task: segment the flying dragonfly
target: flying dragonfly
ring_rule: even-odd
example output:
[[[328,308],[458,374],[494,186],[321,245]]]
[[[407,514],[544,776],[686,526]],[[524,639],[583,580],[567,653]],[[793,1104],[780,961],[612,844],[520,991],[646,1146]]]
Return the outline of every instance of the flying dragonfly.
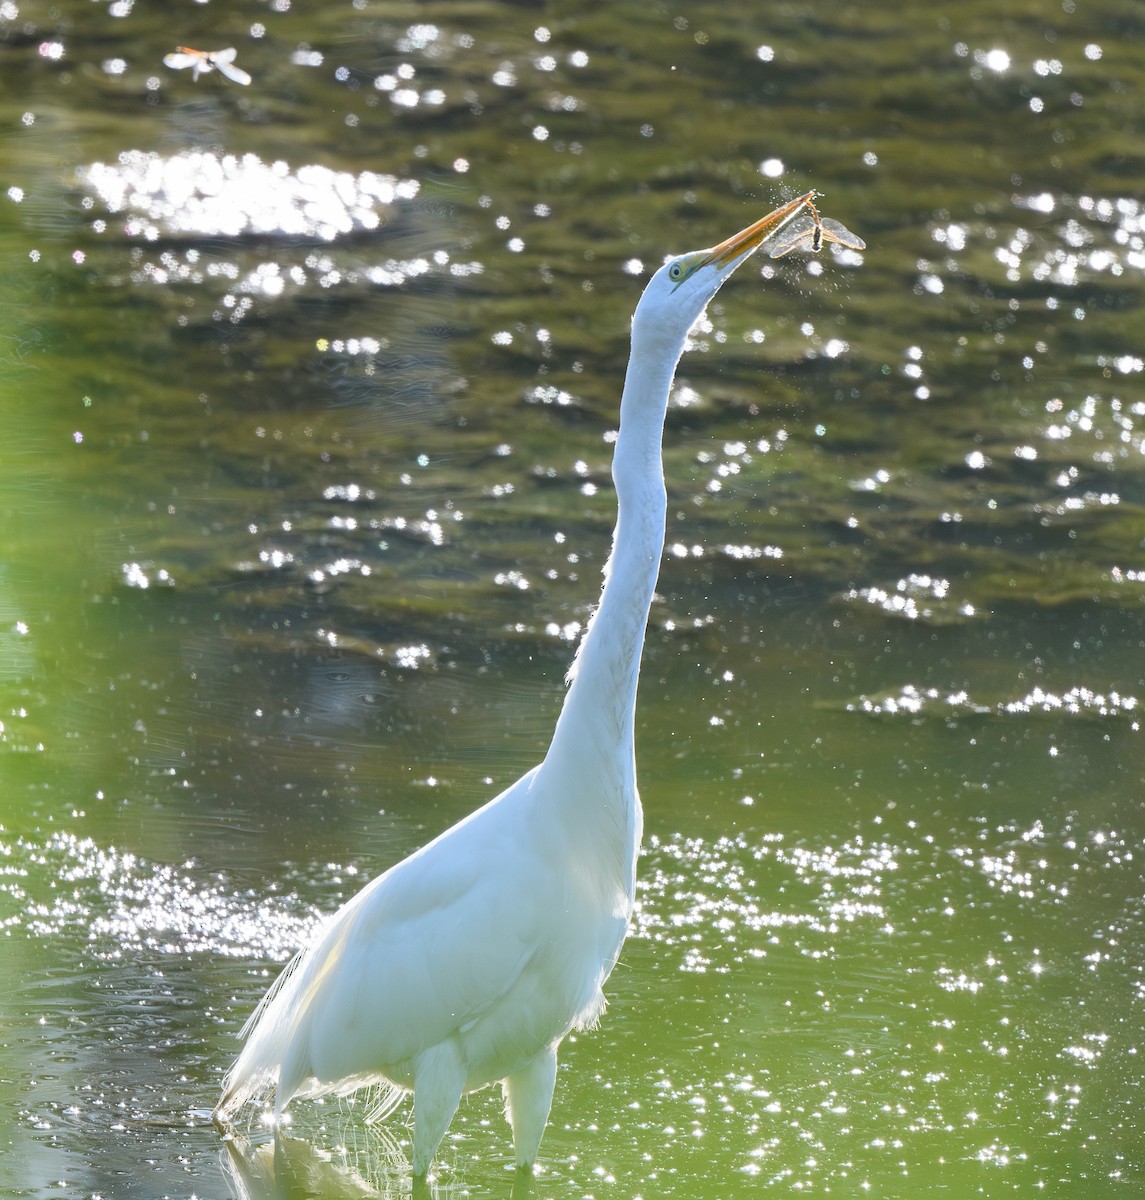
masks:
[[[824,242],[833,242],[849,249],[865,250],[865,242],[839,222],[829,218],[822,218],[812,200],[805,200],[805,206],[809,211],[800,215],[781,228],[766,244],[771,257],[777,259],[797,250],[818,252]]]
[[[165,55],[163,61],[165,65],[173,69],[192,68],[193,79],[197,81],[199,75],[216,69],[227,78],[245,87],[251,83],[251,76],[243,70],[233,65],[237,52],[235,48],[228,48],[216,51],[203,51],[179,45],[176,51]]]

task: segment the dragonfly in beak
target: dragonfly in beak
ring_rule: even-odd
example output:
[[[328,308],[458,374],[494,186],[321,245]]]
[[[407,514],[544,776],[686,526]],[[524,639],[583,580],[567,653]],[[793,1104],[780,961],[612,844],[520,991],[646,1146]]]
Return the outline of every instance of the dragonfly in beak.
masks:
[[[771,257],[778,259],[792,252],[803,250],[817,253],[825,242],[831,242],[853,250],[865,250],[865,242],[836,220],[821,217],[813,201],[814,193],[800,199],[806,211],[798,214],[766,241],[766,246]]]

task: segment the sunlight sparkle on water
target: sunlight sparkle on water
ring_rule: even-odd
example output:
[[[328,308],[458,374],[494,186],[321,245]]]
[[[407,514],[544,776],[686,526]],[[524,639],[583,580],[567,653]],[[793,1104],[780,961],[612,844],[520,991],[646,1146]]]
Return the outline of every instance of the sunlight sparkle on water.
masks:
[[[959,601],[952,595],[950,581],[923,573],[913,573],[898,580],[892,588],[873,586],[852,589],[842,594],[841,600],[853,604],[861,601],[880,609],[886,616],[940,623],[955,623],[978,615],[975,606],[969,602]]]
[[[153,563],[132,562],[121,564],[122,581],[126,586],[143,590],[147,589],[153,585],[166,586],[174,586],[174,580],[168,571],[164,568],[156,568]]]
[[[991,704],[977,702],[964,690],[950,692],[934,687],[920,688],[912,684],[905,684],[901,688],[870,696],[865,695],[847,704],[847,710],[883,716],[943,716],[993,713],[1000,716],[1060,715],[1093,718],[1128,717],[1136,713],[1138,701],[1135,696],[1122,694],[1116,690],[1100,693],[1078,684],[1058,694],[1037,686],[1019,698],[996,701]]]
[[[730,972],[735,964],[766,956],[783,930],[802,931],[802,935],[828,935],[840,929],[840,925],[862,919],[884,922],[887,918],[880,901],[882,876],[898,869],[892,847],[865,843],[860,837],[837,848],[784,847],[781,843],[764,841],[753,844],[743,837],[706,840],[679,837],[663,840],[653,837],[637,887],[638,907],[633,934],[679,950],[679,969],[688,972]],[[781,871],[801,890],[803,903],[778,909],[763,898],[755,881],[763,862],[770,863],[769,872]],[[829,946],[807,944],[805,952],[816,956],[830,952]],[[699,949],[694,933],[705,928],[710,935]]]
[[[141,151],[124,151],[114,163],[97,162],[80,171],[80,180],[111,213],[123,214],[127,234],[149,240],[172,234],[236,237],[263,234],[317,237],[328,241],[353,231],[377,229],[384,209],[418,196],[419,182],[366,171],[354,174],[315,164],[292,168],[281,160],[269,165],[253,154],[240,156],[191,151],[168,157]]]
[[[1057,240],[1047,239],[1043,230],[1016,229],[1007,243],[996,248],[995,257],[1007,269],[1007,281],[1017,282],[1027,277],[1037,281],[1074,286],[1085,278],[1105,274],[1118,277],[1129,271],[1145,272],[1145,208],[1136,197],[1103,198],[1083,195],[1075,199],[1041,193],[1013,198],[1015,206],[1041,214],[1060,209],[1077,213],[1056,229]]]
[[[173,866],[145,862],[133,854],[102,848],[90,839],[59,832],[40,847],[19,839],[13,849],[36,864],[36,873],[67,886],[49,888],[46,899],[38,898],[39,884],[25,872],[15,879],[7,872],[2,879],[3,891],[23,905],[27,929],[43,938],[56,938],[65,927],[85,930],[92,955],[111,961],[142,947],[176,955],[202,951],[231,956],[285,960],[311,936],[321,917],[296,901],[263,899],[256,903],[245,893],[235,893],[222,882],[195,877],[192,864]]]

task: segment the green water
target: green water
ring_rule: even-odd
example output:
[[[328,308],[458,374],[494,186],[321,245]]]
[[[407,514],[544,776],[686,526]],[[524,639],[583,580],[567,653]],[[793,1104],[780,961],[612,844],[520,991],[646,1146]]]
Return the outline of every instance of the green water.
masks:
[[[0,1195],[114,1197],[406,1195],[404,1110],[379,1132],[352,1106],[298,1104],[292,1141],[228,1156],[207,1117],[251,1006],[321,913],[512,780],[544,752],[577,636],[597,593],[614,511],[608,470],[628,321],[643,280],[664,254],[712,244],[805,189],[869,243],[866,254],[759,261],[723,289],[681,367],[665,439],[670,531],[641,675],[638,758],[647,829],[637,915],[600,1028],[565,1044],[537,1198],[798,1195],[1137,1196],[1145,1183],[1145,902],[1142,707],[1145,702],[1145,229],[1140,5],[1119,2],[932,5],[109,4],[12,2],[0,14]],[[492,1091],[466,1100],[441,1151],[441,1196],[509,1196],[510,1136]],[[176,44],[235,48],[251,87],[162,66]]]

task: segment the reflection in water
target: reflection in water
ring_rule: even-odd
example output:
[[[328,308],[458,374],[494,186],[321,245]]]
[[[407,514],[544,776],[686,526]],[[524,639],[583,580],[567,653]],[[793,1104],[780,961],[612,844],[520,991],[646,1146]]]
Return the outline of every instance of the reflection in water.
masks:
[[[411,1194],[411,1182],[400,1146],[384,1130],[370,1127],[347,1130],[350,1144],[339,1144],[335,1150],[319,1151],[308,1141],[282,1135],[256,1143],[240,1137],[228,1138],[222,1158],[224,1171],[237,1200],[297,1200],[317,1196],[333,1198],[378,1197],[383,1200]]]
[[[475,1193],[463,1174],[447,1164],[441,1178],[411,1179],[401,1146],[380,1127],[354,1127],[348,1117],[332,1122],[341,1130],[331,1149],[317,1149],[313,1142],[284,1135],[258,1142],[239,1137],[228,1139],[222,1154],[223,1170],[236,1200],[357,1200],[395,1200],[399,1197],[411,1197],[415,1200],[460,1200]],[[492,1200],[528,1200],[546,1195],[546,1179],[535,1183],[533,1175],[515,1170],[502,1172],[504,1178],[480,1192]]]

